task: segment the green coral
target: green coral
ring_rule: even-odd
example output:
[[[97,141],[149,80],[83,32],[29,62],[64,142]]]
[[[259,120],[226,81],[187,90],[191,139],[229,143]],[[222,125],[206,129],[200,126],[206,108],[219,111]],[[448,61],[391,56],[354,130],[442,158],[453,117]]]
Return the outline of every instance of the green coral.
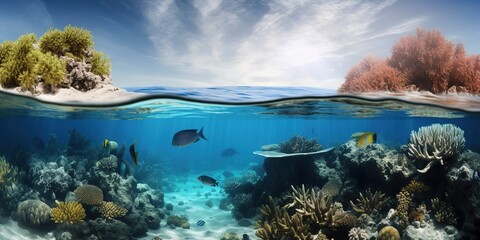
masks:
[[[67,46],[67,51],[75,56],[82,57],[86,57],[86,52],[89,48],[93,48],[94,44],[91,33],[89,31],[82,28],[74,27],[69,25],[65,27],[63,32],[64,36],[65,45]]]
[[[50,53],[55,55],[60,56],[64,55],[68,48],[67,44],[65,42],[65,36],[63,32],[61,30],[57,29],[49,29],[40,39],[39,45],[40,49],[43,53]]]
[[[54,56],[49,52],[45,54],[40,55],[38,63],[35,66],[34,70],[36,74],[40,75],[44,82],[46,86],[50,91],[54,91],[59,84],[63,82],[66,74],[66,63]]]
[[[10,41],[6,41],[1,43],[0,44],[0,66],[6,61],[8,56],[10,55],[14,45],[14,42]]]
[[[111,70],[111,63],[109,57],[103,55],[103,53],[94,50],[92,58],[90,62],[92,66],[92,71],[94,74],[101,75],[109,75]]]

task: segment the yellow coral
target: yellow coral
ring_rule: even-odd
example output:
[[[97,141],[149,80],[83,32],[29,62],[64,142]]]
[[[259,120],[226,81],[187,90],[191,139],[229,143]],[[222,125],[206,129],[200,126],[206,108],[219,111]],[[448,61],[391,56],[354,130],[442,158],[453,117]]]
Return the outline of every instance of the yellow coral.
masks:
[[[435,199],[431,199],[432,208],[434,209],[434,216],[437,222],[449,224],[453,224],[452,225],[457,223],[457,219],[455,215],[454,210],[450,205],[443,201],[441,201],[437,198],[433,198]]]
[[[430,190],[431,188],[423,182],[415,180],[412,180],[411,182],[404,187],[403,186],[402,191],[405,191],[413,194],[414,193],[418,193]]]
[[[379,231],[377,239],[380,240],[399,240],[401,239],[399,231],[394,227],[392,226],[385,226]]]
[[[101,214],[103,218],[110,219],[111,219],[124,216],[127,212],[127,209],[124,208],[112,202],[106,202],[104,201],[99,207],[98,209]]]
[[[65,222],[71,224],[82,222],[85,217],[86,217],[85,210],[82,205],[78,202],[74,201],[68,202],[62,202],[56,201],[57,207],[53,208],[51,211],[52,220],[56,223],[61,223]]]
[[[103,200],[103,193],[101,189],[93,185],[85,184],[81,186],[80,186],[74,191],[75,195],[80,202],[85,204],[92,205],[98,205],[102,204]]]
[[[350,201],[350,204],[353,210],[360,214],[364,213],[368,215],[371,215],[374,211],[379,210],[389,201],[389,197],[386,197],[384,193],[376,191],[373,194],[369,188],[365,193],[366,194],[359,193],[359,197],[360,196],[357,200],[357,204],[354,204],[353,201]]]
[[[396,210],[396,214],[399,218],[400,220],[400,224],[404,227],[408,225],[409,221],[408,216],[408,210],[409,210],[412,199],[412,197],[410,193],[406,191],[402,191],[396,195],[398,203]]]
[[[0,187],[4,187],[9,185],[15,182],[15,178],[17,173],[17,168],[7,163],[5,157],[0,157]]]

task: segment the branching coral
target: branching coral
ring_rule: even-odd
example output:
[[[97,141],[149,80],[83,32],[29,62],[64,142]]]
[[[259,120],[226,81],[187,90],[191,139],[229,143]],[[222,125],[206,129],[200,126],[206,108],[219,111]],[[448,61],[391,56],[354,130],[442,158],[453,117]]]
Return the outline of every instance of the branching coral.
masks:
[[[103,203],[103,193],[101,189],[93,185],[86,184],[78,187],[77,188],[74,192],[75,195],[79,201],[85,204],[92,205],[99,205]]]
[[[409,223],[409,218],[408,213],[412,200],[412,196],[409,192],[403,191],[402,191],[396,195],[398,204],[396,210],[395,215],[399,218],[401,226],[406,227]]]
[[[389,197],[386,197],[384,193],[376,191],[373,194],[369,188],[365,193],[365,197],[362,193],[359,193],[359,198],[356,200],[358,204],[354,204],[351,200],[350,204],[353,210],[360,214],[364,213],[371,216],[371,215],[374,211],[379,210],[389,201]]]
[[[101,213],[102,217],[107,219],[111,219],[124,216],[127,212],[127,209],[124,208],[112,202],[107,202],[103,201],[103,202],[98,208],[99,212]]]
[[[65,223],[73,224],[83,222],[83,219],[86,217],[85,210],[81,204],[75,201],[67,202],[62,202],[56,201],[57,206],[51,210],[51,212],[52,220],[56,223],[62,223],[67,222]]]
[[[291,138],[285,142],[279,144],[280,148],[280,152],[287,153],[305,153],[318,151],[322,149],[322,146],[318,143],[316,139],[308,139],[302,136],[301,136],[296,135]]]
[[[3,156],[0,156],[0,189],[2,189],[10,185],[15,182],[15,179],[18,171],[17,168],[9,164]]]
[[[428,191],[431,189],[429,186],[422,182],[417,180],[413,180],[401,189],[404,191],[408,192],[412,194],[417,193]]]
[[[446,124],[442,125],[438,124],[433,124],[426,127],[421,127],[418,132],[412,131],[410,137],[410,141],[408,145],[408,154],[412,157],[423,160],[430,161],[425,168],[417,171],[424,173],[437,163],[444,165],[444,159],[451,158],[458,156],[462,151],[465,144],[464,131],[457,127],[451,124]]]
[[[431,200],[432,207],[434,212],[434,216],[437,222],[441,223],[450,224],[456,224],[457,222],[457,217],[455,216],[454,209],[444,201],[441,201],[437,198],[435,198]]]

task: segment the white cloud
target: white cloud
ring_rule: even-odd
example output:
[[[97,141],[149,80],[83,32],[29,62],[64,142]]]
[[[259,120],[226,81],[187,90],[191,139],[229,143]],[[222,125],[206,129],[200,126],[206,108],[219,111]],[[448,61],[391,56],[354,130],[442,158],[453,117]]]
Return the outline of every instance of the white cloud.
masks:
[[[315,0],[230,1],[224,0],[186,1],[165,0],[157,2],[148,2],[145,8],[145,15],[147,19],[147,31],[163,66],[169,66],[178,71],[198,74],[198,81],[206,85],[298,85],[310,86],[314,84],[321,86],[337,87],[341,84],[346,68],[337,66],[350,55],[364,51],[365,42],[410,31],[423,19],[414,19],[386,27],[380,31],[372,26],[378,22],[380,12],[393,4],[396,0],[379,0],[375,1],[349,0],[344,1],[328,0],[321,1]],[[179,80],[179,85],[186,83]]]

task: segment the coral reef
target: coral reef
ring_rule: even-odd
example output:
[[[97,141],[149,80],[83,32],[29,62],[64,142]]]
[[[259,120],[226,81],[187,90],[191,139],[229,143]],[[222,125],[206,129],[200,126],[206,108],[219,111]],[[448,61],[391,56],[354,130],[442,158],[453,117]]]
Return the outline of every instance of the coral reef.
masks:
[[[370,190],[370,189],[365,192],[365,197],[360,191],[359,196],[360,197],[356,200],[357,204],[353,203],[353,201],[350,201],[350,204],[353,210],[358,213],[361,214],[366,213],[364,214],[371,215],[375,211],[379,210],[389,201],[389,197],[386,197],[385,194],[377,191],[376,190],[373,194]]]
[[[437,222],[442,223],[453,225],[457,223],[457,218],[455,215],[453,208],[443,201],[441,201],[437,198],[435,198],[431,200],[432,209],[433,207],[434,216]]]
[[[417,171],[424,173],[437,163],[444,165],[444,161],[456,157],[461,154],[465,144],[464,132],[459,128],[451,124],[433,124],[426,127],[421,127],[418,132],[412,131],[410,137],[410,141],[408,145],[408,150],[409,156],[429,162],[426,167]]]
[[[82,205],[78,202],[74,201],[68,202],[61,202],[57,201],[56,206],[56,207],[51,209],[51,214],[52,220],[56,223],[62,223],[75,224],[83,221],[86,216],[85,210]]]
[[[296,135],[295,135],[288,140],[279,144],[279,151],[283,153],[303,153],[314,152],[318,151],[322,149],[322,146],[318,143],[316,139],[308,139],[302,136]]]
[[[115,155],[111,155],[107,157],[105,157],[103,158],[98,161],[97,160],[96,166],[101,170],[107,172],[113,172],[117,170],[118,166],[118,160],[116,156]]]
[[[62,156],[55,160],[58,161],[45,162],[43,159],[33,156],[29,164],[29,169],[28,173],[31,178],[33,189],[37,191],[41,196],[44,201],[48,203],[53,203],[57,199],[63,199],[76,183],[76,180],[70,175],[70,171],[64,168],[68,166],[61,163],[68,161]]]
[[[112,202],[107,202],[103,201],[103,202],[98,208],[98,210],[103,218],[107,219],[111,219],[120,217],[125,216],[126,212],[127,214],[127,209],[124,208],[119,206]]]
[[[395,228],[391,226],[385,226],[387,227],[383,227],[379,232],[377,238],[379,240],[401,240],[401,237],[399,231]]]
[[[350,240],[365,240],[369,239],[369,235],[368,234],[364,229],[356,227],[349,229],[348,238]]]
[[[51,222],[51,209],[48,205],[43,202],[39,200],[35,200],[31,199],[32,200],[26,200],[22,202],[18,205],[16,213],[19,220],[24,224],[30,226],[36,227],[43,226]]]
[[[75,195],[79,201],[79,202],[90,205],[99,205],[103,203],[103,193],[101,189],[96,186],[87,184],[78,187],[74,190]]]
[[[18,171],[17,168],[11,165],[6,161],[5,157],[1,156],[0,159],[0,190],[5,191],[4,189],[8,186],[14,183]]]

